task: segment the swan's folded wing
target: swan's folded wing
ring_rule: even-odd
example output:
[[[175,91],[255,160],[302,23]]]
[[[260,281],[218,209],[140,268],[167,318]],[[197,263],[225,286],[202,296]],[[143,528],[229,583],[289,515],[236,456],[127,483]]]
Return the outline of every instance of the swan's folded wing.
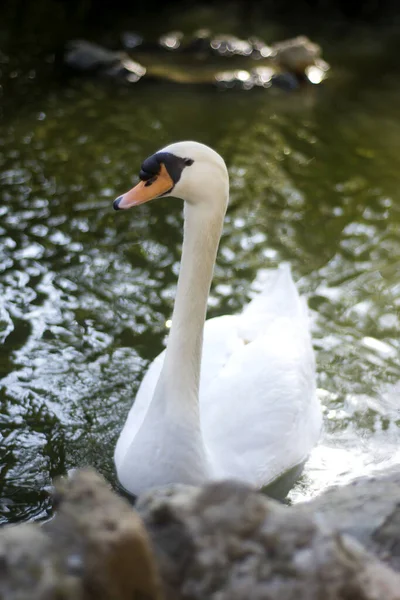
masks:
[[[206,445],[213,457],[218,457],[220,475],[231,474],[258,486],[266,485],[291,468],[304,460],[318,439],[321,425],[320,407],[316,397],[314,357],[309,333],[298,319],[283,317],[275,319],[255,341],[247,344],[233,354],[201,396],[201,422]]]
[[[238,334],[247,342],[255,341],[275,319],[285,317],[294,319],[299,325],[302,324],[308,331],[309,325],[307,313],[307,307],[304,298],[300,297],[292,277],[289,264],[282,264],[279,268],[260,271],[256,280],[252,286],[259,289],[258,293],[244,308],[238,319]]]
[[[226,315],[210,319],[205,322],[202,359],[201,368],[200,401],[201,403],[202,391],[207,389],[212,381],[217,376],[229,360],[233,354],[243,347],[244,343],[243,339],[239,335],[238,327],[239,317],[236,315]]]

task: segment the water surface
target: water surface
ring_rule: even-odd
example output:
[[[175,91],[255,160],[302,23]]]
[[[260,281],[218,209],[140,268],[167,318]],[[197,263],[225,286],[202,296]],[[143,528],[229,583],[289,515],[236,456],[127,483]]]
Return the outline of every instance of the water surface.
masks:
[[[339,58],[330,80],[322,86],[290,94],[277,91],[221,92],[212,89],[145,83],[132,88],[101,82],[79,80],[53,86],[20,110],[10,111],[0,124],[1,237],[0,288],[0,349],[2,458],[1,463],[1,515],[4,522],[46,517],[51,507],[47,490],[52,478],[78,466],[93,465],[115,484],[112,456],[116,439],[148,363],[162,349],[172,308],[180,255],[182,219],[180,202],[167,198],[125,213],[113,213],[112,200],[132,184],[144,157],[173,140],[194,139],[211,145],[226,158],[231,178],[231,196],[209,304],[209,317],[239,311],[251,294],[251,285],[260,270],[289,260],[300,290],[308,296],[318,365],[318,391],[324,406],[325,429],[322,440],[292,496],[294,500],[311,496],[327,486],[399,462],[400,388],[399,342],[400,322],[400,74],[397,66],[391,66],[393,49],[382,41],[378,51],[360,65],[360,55],[347,63],[332,46],[328,60]]]

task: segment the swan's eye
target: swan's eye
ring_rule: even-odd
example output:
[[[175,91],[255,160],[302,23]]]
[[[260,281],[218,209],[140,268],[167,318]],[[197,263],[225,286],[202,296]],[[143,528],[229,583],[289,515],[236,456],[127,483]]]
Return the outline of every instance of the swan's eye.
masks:
[[[156,181],[157,177],[158,176],[154,176],[149,179],[148,179],[144,185],[145,187],[149,187],[150,186]]]
[[[191,166],[194,162],[194,160],[189,158],[185,158],[187,159],[184,159],[184,164],[187,166]]]

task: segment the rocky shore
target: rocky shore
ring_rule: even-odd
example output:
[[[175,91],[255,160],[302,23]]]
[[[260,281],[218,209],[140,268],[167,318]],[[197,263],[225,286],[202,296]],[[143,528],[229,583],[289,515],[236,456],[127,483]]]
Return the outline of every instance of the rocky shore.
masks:
[[[134,508],[111,490],[101,476],[91,470],[82,470],[56,483],[54,493],[55,517],[44,525],[26,524],[4,527],[0,533],[0,599],[5,600],[93,600],[213,599],[218,600],[307,600],[400,600],[400,472],[391,471],[374,478],[359,479],[347,486],[332,489],[313,500],[290,507],[278,503],[238,482],[230,481],[209,484],[199,488],[176,486],[151,491],[139,498]]]
[[[210,85],[222,89],[236,89],[249,90],[255,88],[279,87],[291,91],[297,89],[303,85],[321,83],[327,75],[330,66],[322,59],[322,48],[304,36],[300,36],[270,45],[258,38],[240,39],[232,35],[213,35],[207,30],[198,30],[191,36],[184,36],[183,32],[175,31],[164,34],[155,42],[147,42],[138,33],[126,32],[121,35],[123,50],[115,51],[82,39],[72,40],[66,44],[64,55],[64,65],[67,73],[106,78],[129,84],[137,83],[143,79],[148,81],[192,85]]]

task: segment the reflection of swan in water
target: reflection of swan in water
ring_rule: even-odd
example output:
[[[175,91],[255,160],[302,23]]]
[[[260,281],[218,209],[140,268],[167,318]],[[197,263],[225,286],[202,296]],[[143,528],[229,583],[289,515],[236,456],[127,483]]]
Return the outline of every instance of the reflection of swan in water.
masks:
[[[299,296],[287,267],[271,271],[264,289],[239,315],[227,315],[205,321],[207,301],[228,198],[229,179],[224,160],[210,148],[196,142],[182,142],[168,146],[147,159],[142,166],[140,184],[113,202],[116,209],[125,209],[159,197],[172,195],[184,200],[184,238],[180,271],[170,334],[166,350],[155,359],[145,376],[116,446],[115,461],[119,479],[126,490],[136,494],[150,487],[176,482],[191,484],[224,477],[238,478],[261,488],[279,482],[279,489],[272,490],[280,496],[286,493],[318,438],[321,424],[320,406],[316,398],[314,361],[305,302]]]

